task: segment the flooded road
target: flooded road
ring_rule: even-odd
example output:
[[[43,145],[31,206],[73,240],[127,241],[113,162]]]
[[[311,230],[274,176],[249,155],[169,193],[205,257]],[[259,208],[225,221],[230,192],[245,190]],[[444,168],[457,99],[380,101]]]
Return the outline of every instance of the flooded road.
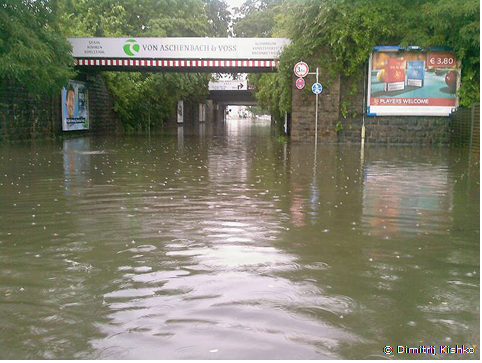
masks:
[[[447,147],[367,146],[362,156],[359,145],[320,145],[315,156],[312,145],[289,145],[271,137],[269,123],[244,120],[218,126],[202,125],[196,130],[179,129],[175,137],[86,137],[59,142],[0,146],[0,359],[274,359],[371,358],[414,359],[479,358],[480,239],[479,164],[469,163],[469,155]],[[397,347],[437,346],[436,354],[396,353]],[[473,354],[440,353],[438,346],[476,348]],[[394,348],[391,355],[383,354],[385,345]]]

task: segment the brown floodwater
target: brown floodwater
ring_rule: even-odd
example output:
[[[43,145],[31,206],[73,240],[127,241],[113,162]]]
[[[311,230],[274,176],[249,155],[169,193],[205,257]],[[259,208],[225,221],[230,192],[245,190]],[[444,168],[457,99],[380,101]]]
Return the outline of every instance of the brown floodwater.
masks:
[[[451,147],[378,146],[368,144],[362,153],[359,145],[319,145],[315,156],[313,145],[288,144],[270,135],[269,121],[232,120],[224,124],[180,127],[173,136],[82,137],[63,141],[0,145],[0,359],[365,359],[374,358],[409,359],[479,358],[480,286],[480,231],[479,164],[475,157]],[[439,352],[440,347],[459,345],[475,352],[454,354]],[[415,348],[436,346],[436,353],[397,353],[397,349]]]

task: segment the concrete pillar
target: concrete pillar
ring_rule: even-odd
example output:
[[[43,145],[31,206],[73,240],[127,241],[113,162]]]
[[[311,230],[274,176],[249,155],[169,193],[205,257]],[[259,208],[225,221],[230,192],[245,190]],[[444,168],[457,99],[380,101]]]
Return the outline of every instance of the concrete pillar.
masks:
[[[222,104],[215,104],[214,107],[214,112],[215,114],[214,121],[218,123],[221,123],[225,121],[225,112],[226,106]]]
[[[214,112],[214,105],[212,100],[207,100],[206,103],[206,122],[212,123],[214,120],[215,115]]]

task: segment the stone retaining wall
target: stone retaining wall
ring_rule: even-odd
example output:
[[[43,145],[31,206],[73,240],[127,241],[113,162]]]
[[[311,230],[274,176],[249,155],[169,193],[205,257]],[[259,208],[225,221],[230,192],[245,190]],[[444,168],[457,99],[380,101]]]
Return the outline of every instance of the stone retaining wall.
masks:
[[[398,117],[365,117],[365,142],[375,144],[448,144],[450,135],[449,126],[449,117]],[[344,128],[339,137],[341,141],[352,143],[360,143],[361,139],[362,117],[341,119]]]
[[[39,138],[65,136],[78,134],[101,133],[108,133],[122,131],[122,126],[113,109],[113,103],[102,77],[98,74],[81,74],[77,80],[86,82],[89,94],[89,107],[91,130],[63,132],[61,124],[61,110],[60,89],[57,95],[52,96],[44,95],[37,96],[32,94],[22,85],[14,80],[8,79],[0,80],[0,140],[26,140],[34,138]]]
[[[34,138],[42,136],[50,136],[59,133],[61,128],[61,124],[55,120],[60,120],[60,97],[40,96],[35,96],[29,93],[27,89],[17,82],[9,79],[0,80],[0,139],[20,140]]]
[[[301,142],[306,141],[313,142],[315,133],[315,124],[316,108],[315,110],[316,99],[315,95],[311,92],[311,86],[316,80],[315,75],[309,75],[305,77],[306,87],[302,90],[298,90],[295,85],[296,77],[292,76],[292,102],[291,125],[291,140],[295,142]],[[328,88],[326,80],[322,75],[319,79],[320,83],[325,85],[324,87],[323,94],[319,96],[318,113],[318,142],[336,142],[337,138],[335,130],[336,122],[338,118],[340,99],[340,82],[338,77]]]
[[[352,94],[353,81],[347,77],[339,76],[329,82],[326,78],[320,76],[320,81],[324,86],[323,92],[320,97],[319,110],[318,141],[322,143],[338,142],[361,143],[361,130],[363,122],[363,116],[365,89],[363,74],[365,70],[360,69],[361,75],[355,83],[356,92]],[[450,117],[414,116],[365,116],[365,142],[375,144],[448,144],[450,136]],[[305,89],[301,91],[295,88],[296,77],[292,77],[292,90],[291,141],[296,142],[313,142],[315,131],[315,97],[311,91],[311,86],[314,82],[314,76],[305,77],[306,85]],[[338,133],[335,131],[338,120],[343,126],[343,130]]]
[[[107,87],[100,74],[84,74],[81,80],[86,80],[89,94],[89,113],[91,128],[89,131],[96,134],[122,132],[123,128],[122,124],[118,116],[115,112],[112,98],[108,91]]]

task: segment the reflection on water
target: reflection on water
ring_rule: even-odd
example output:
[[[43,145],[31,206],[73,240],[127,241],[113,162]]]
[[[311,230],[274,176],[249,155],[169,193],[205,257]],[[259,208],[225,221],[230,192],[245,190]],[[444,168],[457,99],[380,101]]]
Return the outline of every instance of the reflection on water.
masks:
[[[80,138],[57,144],[3,146],[0,152],[0,358],[258,359],[385,358],[383,346],[478,345],[479,339],[479,165],[468,164],[468,155],[447,148],[367,147],[362,156],[358,146],[319,146],[315,156],[312,145],[287,145],[270,138],[269,122],[239,120],[217,125],[180,126],[172,137]],[[391,358],[447,358],[439,354],[435,356],[408,354]],[[475,354],[467,358],[479,358],[478,346]]]
[[[90,138],[79,138],[77,139],[72,139],[63,141],[64,167],[64,185],[65,193],[69,194],[76,186],[81,188],[89,184],[90,180],[85,177],[90,170],[90,155],[96,152],[91,152]]]
[[[453,210],[452,189],[448,176],[448,169],[444,162],[438,165],[422,163],[418,164],[398,162],[394,164],[386,161],[376,161],[366,165],[364,170],[363,209],[363,222],[370,226],[368,234],[388,239],[402,234],[406,237],[410,232],[416,234],[446,234],[447,230],[443,228],[444,224],[448,229],[452,221],[451,214],[446,212]]]

